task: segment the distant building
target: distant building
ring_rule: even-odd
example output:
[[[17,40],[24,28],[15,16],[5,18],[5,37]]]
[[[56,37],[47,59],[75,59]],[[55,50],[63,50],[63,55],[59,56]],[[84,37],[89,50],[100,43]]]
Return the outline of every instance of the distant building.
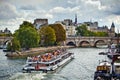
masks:
[[[107,32],[108,34],[109,30],[107,26],[102,26],[104,27],[98,27],[96,31],[97,32]]]
[[[90,31],[95,32],[104,32],[109,33],[107,34],[111,37],[114,37],[115,35],[115,26],[113,22],[111,26],[109,30],[108,27],[109,26],[104,26],[100,27],[98,26],[98,22],[85,22],[83,23],[79,24],[81,25],[82,24],[86,24],[87,25],[87,29]]]
[[[76,26],[74,24],[71,19],[65,19],[62,21],[56,21],[55,24],[57,23],[62,24],[64,28],[66,31],[66,36],[75,36],[76,34],[76,29],[75,31]]]
[[[73,23],[71,19],[66,19],[62,22],[67,26],[69,26],[73,25]]]
[[[112,22],[111,27],[109,31],[109,36],[114,37],[115,37],[115,27],[114,22]]]
[[[41,26],[48,25],[48,19],[35,19],[33,25],[37,28],[35,29],[39,29]]]
[[[8,30],[8,28],[5,28],[4,33],[7,34],[11,34],[11,32],[12,31]]]
[[[3,30],[0,30],[0,33],[3,33]]]
[[[0,34],[11,34],[11,32],[12,31],[8,30],[8,28],[3,29],[5,30],[0,30]]]
[[[66,36],[75,36],[76,35],[76,31],[75,28],[77,28],[73,25],[69,26],[66,26]]]
[[[82,24],[86,24],[88,29],[89,30],[95,32],[96,29],[97,31],[98,26],[98,22],[85,22]]]

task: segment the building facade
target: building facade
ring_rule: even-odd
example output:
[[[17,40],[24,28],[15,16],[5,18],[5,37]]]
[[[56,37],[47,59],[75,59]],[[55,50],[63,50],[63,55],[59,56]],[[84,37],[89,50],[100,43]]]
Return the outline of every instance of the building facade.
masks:
[[[35,19],[33,25],[37,28],[35,29],[39,29],[41,26],[48,25],[48,19],[43,19],[39,18],[41,19]]]
[[[76,27],[71,19],[65,19],[62,21],[56,21],[55,24],[57,23],[62,24],[62,25],[66,31],[66,35],[67,37],[70,36],[75,36],[76,34],[76,30],[75,29]]]
[[[0,34],[11,34],[11,32],[12,31],[8,30],[8,28],[3,29],[5,30],[0,30]]]
[[[109,30],[108,26],[104,26],[100,27],[98,26],[98,22],[85,22],[82,24],[86,24],[87,25],[87,29],[90,31],[95,32],[104,32],[108,33],[108,36],[113,37],[115,36],[115,27],[114,23],[112,23],[110,28]]]

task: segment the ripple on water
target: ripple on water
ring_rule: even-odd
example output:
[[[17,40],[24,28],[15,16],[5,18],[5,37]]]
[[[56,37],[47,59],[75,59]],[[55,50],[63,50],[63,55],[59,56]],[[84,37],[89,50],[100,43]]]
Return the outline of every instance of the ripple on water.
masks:
[[[45,77],[43,76],[47,74],[44,73],[18,73],[14,74],[12,77],[11,76],[9,80],[41,80]]]
[[[61,74],[47,74],[47,76],[46,74],[42,80],[69,80],[67,77]]]

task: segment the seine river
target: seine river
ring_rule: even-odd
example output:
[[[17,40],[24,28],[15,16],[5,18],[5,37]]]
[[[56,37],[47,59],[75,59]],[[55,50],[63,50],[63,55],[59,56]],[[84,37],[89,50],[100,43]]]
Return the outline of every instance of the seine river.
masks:
[[[38,73],[40,72],[31,73],[22,73],[22,70],[21,72],[23,65],[24,65],[26,60],[24,59],[16,59],[12,60],[7,58],[5,55],[7,53],[4,53],[1,49],[0,52],[0,80],[93,80],[93,76],[95,69],[96,71],[96,67],[99,63],[99,60],[101,60],[105,59],[105,56],[99,55],[98,54],[99,52],[106,51],[106,49],[90,48],[73,48],[68,50],[75,53],[75,59],[72,60],[72,61],[62,68],[58,70],[54,73],[46,73],[48,74],[44,73]]]

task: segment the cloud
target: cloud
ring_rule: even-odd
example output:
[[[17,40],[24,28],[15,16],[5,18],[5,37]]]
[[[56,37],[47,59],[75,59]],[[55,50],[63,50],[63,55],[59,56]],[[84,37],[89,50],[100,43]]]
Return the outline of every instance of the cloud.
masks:
[[[9,3],[5,2],[1,2],[0,5],[0,19],[14,19],[20,15],[18,13],[15,6]]]
[[[74,8],[68,7],[67,8],[61,7],[54,7],[54,8],[49,10],[50,13],[68,13],[66,14],[70,13],[74,13],[72,12],[76,13],[79,9],[79,7],[72,7]]]
[[[44,16],[47,18],[53,18],[53,15],[48,13]]]
[[[18,29],[20,24],[26,19],[23,18],[17,18],[15,19],[3,20],[0,21],[0,30],[5,30],[3,29],[8,28],[10,30],[11,30],[12,33],[14,33],[14,31]]]
[[[35,6],[31,5],[23,5],[25,6],[21,6],[20,9],[25,10],[36,10],[37,8]]]
[[[90,21],[90,20],[94,21],[98,21],[100,25],[100,26],[105,25],[106,25],[110,26],[113,21],[115,22],[115,24],[117,27],[120,26],[119,21],[120,23],[120,4],[119,6],[120,0],[56,0],[28,0],[1,0],[0,3],[0,30],[2,26],[6,27],[8,27],[7,26],[12,29],[15,27],[17,29],[24,19],[25,20],[29,21],[33,23],[34,19],[39,18],[48,18],[49,22],[52,23],[53,23],[58,20],[63,20],[67,18],[68,19],[72,19],[74,22],[74,17],[76,13],[78,17],[78,22],[80,23],[86,21]]]
[[[120,7],[119,2],[120,4],[120,0],[100,0],[102,5],[105,6],[106,6],[106,12],[110,14],[120,15]]]
[[[65,8],[61,7],[56,7],[52,9],[49,11],[52,13],[58,13],[65,12]]]

